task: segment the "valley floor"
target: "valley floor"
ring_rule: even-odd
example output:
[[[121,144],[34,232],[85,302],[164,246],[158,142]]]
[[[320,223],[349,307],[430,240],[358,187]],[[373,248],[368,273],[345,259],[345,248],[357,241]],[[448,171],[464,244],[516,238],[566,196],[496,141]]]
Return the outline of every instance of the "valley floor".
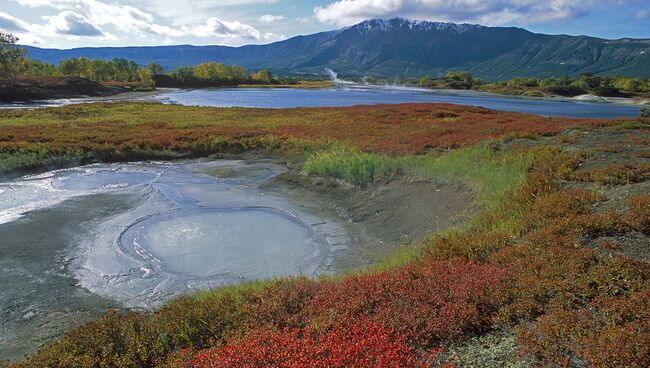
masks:
[[[650,119],[610,120],[551,118],[456,105],[418,104],[272,110],[198,108],[149,104],[120,103],[79,105],[30,111],[0,110],[0,169],[5,176],[87,162],[163,159],[252,152],[283,158],[295,170],[277,179],[300,190],[330,193],[335,209],[339,198],[359,198],[359,204],[346,208],[352,221],[374,221],[370,197],[395,206],[377,217],[377,228],[386,228],[385,237],[399,239],[405,226],[419,235],[367,268],[316,280],[300,277],[245,284],[181,298],[152,313],[111,313],[71,331],[14,367],[241,367],[302,367],[306,366],[355,367],[504,367],[546,366],[551,367],[647,367],[650,363],[650,268],[647,263],[650,252]],[[443,231],[427,223],[435,220],[413,193],[427,197],[441,185],[459,185],[470,190],[476,206],[451,228]],[[409,219],[407,223],[394,222],[392,216]]]

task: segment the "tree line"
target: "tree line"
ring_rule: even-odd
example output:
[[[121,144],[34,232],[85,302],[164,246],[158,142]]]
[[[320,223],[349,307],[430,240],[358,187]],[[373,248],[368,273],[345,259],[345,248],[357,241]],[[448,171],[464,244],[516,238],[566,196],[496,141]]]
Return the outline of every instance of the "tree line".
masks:
[[[650,92],[650,79],[646,78],[634,78],[622,76],[598,76],[591,73],[584,73],[576,77],[569,77],[565,76],[542,79],[530,78],[517,78],[502,82],[498,82],[497,85],[521,88],[521,87],[538,88],[553,94],[572,96],[589,93],[601,96],[610,96],[615,97],[627,93],[646,93]]]
[[[251,73],[241,66],[229,66],[222,63],[210,62],[192,66],[186,66],[167,71],[159,64],[155,63],[143,66],[123,58],[116,58],[109,60],[90,59],[85,57],[74,58],[65,60],[56,65],[28,58],[25,54],[25,50],[16,44],[17,38],[10,34],[0,31],[0,79],[15,83],[18,77],[54,76],[65,77],[79,77],[98,82],[114,82],[139,83],[141,87],[167,86],[171,87],[216,86],[234,86],[244,84],[262,84],[266,85],[283,84],[296,84],[297,80],[290,78],[277,76],[266,70],[255,71]]]
[[[194,66],[180,67],[165,73],[162,66],[155,62],[143,67],[134,62],[121,58],[110,60],[89,59],[84,57],[62,60],[58,66],[26,58],[20,60],[18,66],[18,74],[24,76],[48,76],[79,77],[99,82],[138,82],[147,86],[175,87],[186,86],[228,86],[246,84],[262,84],[266,85],[279,84],[290,84],[298,82],[290,78],[284,78],[274,75],[267,70],[263,70],[250,73],[242,66],[229,66],[222,63],[210,62]]]
[[[421,87],[432,88],[473,89],[502,89],[509,88],[515,91],[520,90],[527,91],[534,90],[552,94],[570,97],[585,94],[591,94],[610,97],[626,96],[637,94],[650,93],[650,78],[636,78],[621,76],[598,76],[591,73],[584,73],[575,77],[565,76],[541,79],[535,78],[523,77],[487,84],[482,79],[474,77],[469,72],[449,72],[446,77],[441,78],[423,77],[416,84]]]
[[[99,82],[137,82],[143,87],[152,87],[155,85],[150,68],[141,68],[137,63],[121,58],[116,58],[112,60],[99,60],[82,57],[64,60],[57,65],[31,59],[26,56],[26,51],[17,44],[18,39],[11,34],[0,31],[0,80],[10,86],[15,85],[19,77],[24,76],[32,77],[41,76],[80,77]]]
[[[298,80],[288,77],[283,77],[273,74],[267,70],[262,70],[250,73],[245,67],[235,65],[229,66],[222,63],[213,62],[209,62],[193,66],[187,66],[179,67],[166,73],[162,71],[162,67],[157,64],[151,64],[147,67],[154,71],[153,76],[157,85],[163,87],[187,87],[220,86],[255,85],[285,85],[296,84]]]

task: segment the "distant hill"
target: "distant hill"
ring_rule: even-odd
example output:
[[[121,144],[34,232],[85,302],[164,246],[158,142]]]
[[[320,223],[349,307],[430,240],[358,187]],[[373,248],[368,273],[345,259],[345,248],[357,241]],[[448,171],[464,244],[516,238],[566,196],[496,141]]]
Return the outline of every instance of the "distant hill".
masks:
[[[292,74],[312,73],[323,74],[326,67],[348,76],[401,76],[416,77],[424,75],[440,76],[451,70],[466,70],[487,80],[502,80],[520,76],[541,77],[586,73],[650,77],[650,39],[631,39],[609,40],[585,36],[548,35],[532,33],[524,29],[509,27],[487,27],[478,25],[417,21],[396,18],[388,20],[373,19],[338,30],[297,37],[265,45],[252,45],[239,47],[182,45],[176,46],[79,48],[64,50],[27,47],[29,55],[35,59],[56,63],[64,59],[81,56],[103,59],[122,57],[144,65],[154,61],[169,69],[212,61],[242,65],[252,70],[266,68],[278,72]]]

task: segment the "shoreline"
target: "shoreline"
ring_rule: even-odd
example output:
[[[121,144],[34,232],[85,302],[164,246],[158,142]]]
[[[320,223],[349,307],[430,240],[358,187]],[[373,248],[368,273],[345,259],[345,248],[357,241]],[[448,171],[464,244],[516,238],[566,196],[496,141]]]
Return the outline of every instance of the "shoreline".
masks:
[[[465,223],[477,210],[471,189],[463,184],[441,177],[436,180],[417,180],[399,175],[384,181],[375,182],[363,188],[350,185],[331,178],[308,176],[301,171],[302,165],[295,157],[266,153],[247,152],[240,154],[212,155],[194,159],[163,160],[170,165],[194,165],[198,168],[216,162],[241,161],[240,167],[233,171],[196,171],[197,175],[207,175],[222,179],[248,178],[255,164],[270,163],[286,166],[287,171],[273,176],[257,184],[257,190],[267,196],[285,200],[288,206],[294,206],[323,232],[323,227],[334,227],[336,231],[328,242],[331,246],[323,275],[331,274],[345,274],[353,270],[364,270],[404,246],[415,247],[431,234]],[[50,341],[63,335],[63,331],[75,328],[79,323],[68,324],[62,316],[53,323],[49,323],[33,340],[20,346],[15,350],[0,345],[11,362],[19,362],[26,353],[31,355]],[[127,311],[159,310],[161,305],[145,308],[134,307],[100,293],[93,292],[86,297],[102,304],[95,310],[72,310],[66,313],[75,314],[81,323],[93,321],[111,309]],[[40,215],[60,212],[66,208],[65,201],[47,208],[39,209]],[[36,323],[46,317],[42,312],[32,312],[28,320]],[[91,195],[74,198],[75,203],[87,203]],[[23,330],[17,330],[9,337],[25,339]],[[139,161],[126,163],[146,165],[159,161]],[[97,200],[106,202],[111,197],[104,192]],[[350,238],[345,242],[338,238],[345,235]],[[181,293],[170,300],[178,299],[181,295],[193,295]],[[50,171],[38,170],[36,176]],[[12,227],[21,226],[18,222],[12,222]],[[322,218],[323,223],[313,221]],[[32,212],[25,217],[31,218]]]
[[[167,93],[205,89],[264,89],[331,90],[342,89],[416,91],[463,97],[479,96],[499,98],[509,98],[534,101],[561,101],[581,103],[611,104],[643,107],[650,106],[650,97],[646,96],[622,97],[612,97],[600,96],[588,93],[575,96],[564,96],[545,93],[537,94],[527,94],[539,90],[520,90],[515,93],[486,87],[467,89],[461,89],[437,87],[423,87],[412,85],[345,83],[334,80],[300,81],[295,84],[244,84],[233,86],[222,86],[184,87],[180,86],[157,87],[149,91],[135,91],[119,87],[101,85],[95,82],[79,78],[58,78],[26,79],[22,82],[35,84],[31,88],[37,91],[40,87],[40,92],[31,97],[19,98],[15,101],[5,100],[0,100],[0,109],[15,108],[31,108],[52,107],[80,103],[133,101],[158,102],[147,98]],[[53,85],[57,83],[68,83],[64,86]],[[38,98],[39,94],[47,98]]]
[[[58,107],[71,104],[84,103],[113,102],[127,102],[131,101],[155,103],[159,101],[149,100],[147,98],[161,94],[174,92],[182,90],[178,88],[156,88],[155,90],[149,91],[130,91],[120,92],[115,94],[102,96],[79,96],[67,98],[49,99],[34,100],[9,103],[0,103],[0,109],[27,109],[51,107]]]
[[[381,88],[385,89],[406,90],[429,92],[433,91],[446,93],[452,95],[479,95],[496,97],[513,98],[528,100],[557,101],[580,102],[588,102],[606,104],[636,105],[641,106],[650,106],[650,98],[610,97],[606,97],[589,94],[585,94],[572,97],[558,95],[538,96],[530,96],[519,94],[509,94],[496,92],[487,90],[465,89],[437,88],[432,88],[404,85],[354,85],[352,86],[363,88]]]

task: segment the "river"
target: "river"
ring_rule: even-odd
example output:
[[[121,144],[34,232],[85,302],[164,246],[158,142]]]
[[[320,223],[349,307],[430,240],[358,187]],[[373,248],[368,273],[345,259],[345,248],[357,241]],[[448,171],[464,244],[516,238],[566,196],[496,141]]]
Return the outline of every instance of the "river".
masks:
[[[578,118],[601,118],[638,117],[643,105],[624,103],[584,101],[565,98],[528,98],[507,96],[473,91],[443,90],[432,90],[408,87],[384,86],[341,85],[334,88],[312,89],[282,88],[211,88],[180,90],[162,89],[152,93],[130,93],[107,97],[82,98],[29,102],[31,103],[0,105],[0,108],[33,108],[65,105],[74,103],[136,101],[151,101],[192,106],[229,107],[274,108],[341,106],[405,103],[446,103],[477,106],[498,110],[537,114],[545,116],[562,116]]]
[[[165,103],[198,106],[227,107],[278,108],[340,106],[407,103],[445,103],[478,106],[498,110],[537,114],[545,116],[561,116],[581,118],[600,118],[639,117],[641,105],[580,101],[561,98],[552,99],[507,97],[493,94],[470,91],[430,90],[414,88],[345,86],[337,88],[317,89],[269,88],[213,88],[175,91],[156,95],[151,98]]]

